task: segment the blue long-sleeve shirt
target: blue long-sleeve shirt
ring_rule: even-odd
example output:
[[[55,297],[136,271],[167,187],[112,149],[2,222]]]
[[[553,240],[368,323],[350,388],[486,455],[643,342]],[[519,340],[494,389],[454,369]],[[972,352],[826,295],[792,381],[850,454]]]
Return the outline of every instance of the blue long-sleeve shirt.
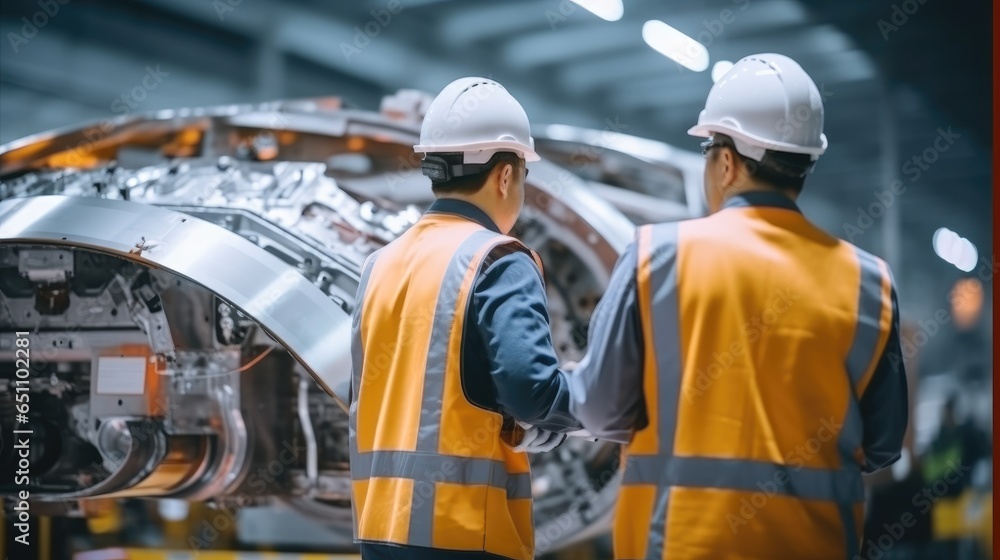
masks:
[[[464,325],[462,360],[463,389],[470,402],[483,408],[499,411],[518,420],[547,430],[564,432],[579,429],[581,424],[569,413],[569,383],[567,374],[561,370],[552,343],[546,296],[540,269],[529,255],[500,247],[490,254],[474,286]],[[499,229],[484,211],[470,203],[454,199],[438,199],[427,211],[454,214],[476,222],[490,230],[500,233]]]

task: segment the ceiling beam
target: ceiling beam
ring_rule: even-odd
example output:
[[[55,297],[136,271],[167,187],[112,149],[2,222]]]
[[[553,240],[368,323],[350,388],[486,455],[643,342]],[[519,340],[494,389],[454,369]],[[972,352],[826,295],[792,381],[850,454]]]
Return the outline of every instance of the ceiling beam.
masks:
[[[414,87],[434,94],[453,80],[463,76],[482,74],[489,64],[457,63],[453,60],[433,56],[409,42],[403,42],[383,32],[392,25],[392,20],[373,37],[368,37],[363,29],[367,22],[348,21],[314,10],[268,0],[258,0],[253,5],[241,4],[219,16],[210,5],[202,0],[139,0],[143,3],[250,36],[259,37],[266,33],[273,35],[275,47],[310,61],[365,80],[388,91]],[[555,101],[537,86],[524,81],[502,79],[504,84],[531,114],[546,114],[550,119],[590,126],[599,126],[599,121],[588,114]],[[406,12],[402,12],[393,17],[400,18]]]
[[[549,65],[560,64],[622,49],[634,49],[644,45],[636,29],[626,25],[602,23],[580,25],[554,31],[549,30],[520,36],[507,41],[501,50],[503,62],[514,69],[523,70]]]
[[[449,48],[466,47],[473,43],[505,39],[525,31],[548,29],[553,29],[546,12],[553,9],[558,13],[559,6],[558,2],[546,2],[543,8],[537,0],[526,1],[476,2],[475,7],[454,9],[443,15],[435,37]],[[581,8],[578,12],[587,12]]]

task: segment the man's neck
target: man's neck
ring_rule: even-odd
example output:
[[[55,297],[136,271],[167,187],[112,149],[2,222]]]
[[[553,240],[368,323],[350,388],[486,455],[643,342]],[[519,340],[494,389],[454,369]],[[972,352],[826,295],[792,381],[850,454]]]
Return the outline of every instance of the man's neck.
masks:
[[[490,204],[488,204],[486,199],[478,193],[471,195],[456,193],[441,194],[436,197],[439,199],[452,200],[456,200],[468,203],[474,205],[488,215],[493,222],[497,223],[498,221],[494,211],[492,209]]]
[[[795,202],[798,196],[795,192],[774,187],[767,185],[752,183],[747,183],[742,185],[732,187],[725,192],[723,199],[723,204],[733,197],[743,195],[749,193],[762,192],[775,194],[783,196]]]

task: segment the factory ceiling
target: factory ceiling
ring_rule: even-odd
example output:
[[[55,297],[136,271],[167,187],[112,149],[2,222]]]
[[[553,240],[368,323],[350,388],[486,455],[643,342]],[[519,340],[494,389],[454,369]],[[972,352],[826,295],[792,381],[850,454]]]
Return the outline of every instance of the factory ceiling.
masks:
[[[34,1],[5,2],[0,13],[0,96],[0,143],[49,128],[136,111],[335,94],[360,107],[376,109],[381,95],[404,87],[434,91],[460,75],[487,74],[501,81],[519,97],[535,122],[580,125],[649,137],[695,151],[698,140],[686,136],[712,84],[711,71],[693,72],[651,50],[640,34],[644,21],[659,18],[705,45],[712,63],[768,51],[791,55],[812,75],[823,93],[831,148],[818,165],[802,206],[825,229],[888,258],[907,289],[923,298],[942,299],[959,271],[932,255],[931,238],[937,227],[948,227],[975,242],[981,255],[992,255],[990,203],[990,1],[950,3],[937,0],[842,2],[795,0],[626,1],[623,18],[609,23],[568,0],[481,2],[454,0],[366,0],[354,2],[251,0],[98,0],[66,4],[29,38],[23,23],[40,9]],[[876,212],[897,179],[900,183],[884,217]],[[139,98],[131,94],[151,74],[160,79]]]

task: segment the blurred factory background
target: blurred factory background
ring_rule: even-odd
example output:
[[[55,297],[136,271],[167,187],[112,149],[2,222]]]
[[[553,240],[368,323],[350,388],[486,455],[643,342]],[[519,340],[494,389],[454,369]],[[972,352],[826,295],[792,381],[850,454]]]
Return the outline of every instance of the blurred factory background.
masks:
[[[735,61],[748,53],[772,51],[792,56],[811,74],[825,97],[830,148],[810,180],[803,202],[810,216],[828,230],[886,258],[896,272],[903,306],[915,317],[932,317],[961,272],[935,256],[931,238],[938,228],[948,228],[974,243],[981,257],[991,259],[990,204],[990,1],[975,0],[954,5],[927,0],[830,3],[805,0],[721,0],[702,2],[629,1],[619,21],[606,21],[569,0],[479,3],[459,0],[369,0],[354,2],[223,0],[70,1],[65,4],[34,33],[25,23],[43,11],[37,1],[12,0],[0,7],[3,43],[0,73],[0,143],[75,123],[163,109],[336,95],[358,107],[376,109],[382,96],[404,87],[436,92],[456,76],[486,74],[510,87],[535,122],[607,128],[696,150],[696,140],[686,135],[704,104],[716,62]],[[642,39],[642,22],[659,18],[707,46],[712,65],[703,72],[689,71],[650,48]],[[887,190],[898,179],[906,192],[897,197]],[[891,199],[884,212],[871,206]]]
[[[616,2],[556,0],[481,2],[457,0],[362,0],[351,2],[308,0],[6,0],[0,7],[0,145],[50,129],[159,110],[333,96],[361,109],[379,110],[380,99],[403,88],[433,92],[462,75],[487,75],[500,81],[520,100],[540,132],[558,140],[561,124],[626,133],[696,152],[698,139],[687,136],[716,77],[744,54],[773,51],[793,57],[813,77],[824,97],[829,148],[808,180],[801,203],[806,214],[825,229],[887,259],[896,275],[904,327],[904,351],[914,373],[911,453],[899,466],[873,480],[867,537],[880,535],[903,512],[920,509],[910,499],[932,480],[941,457],[955,452],[973,469],[960,487],[954,487],[924,524],[912,529],[883,558],[972,558],[993,545],[989,528],[991,491],[993,281],[996,269],[992,240],[991,11],[991,1],[895,0],[721,0],[677,2],[626,0],[621,13]],[[644,22],[661,20],[704,45],[710,59],[702,71],[687,68],[651,48],[642,35]],[[132,504],[117,527],[138,527],[142,507]],[[563,557],[591,558],[583,545]],[[947,548],[924,547],[929,540],[948,541]]]

